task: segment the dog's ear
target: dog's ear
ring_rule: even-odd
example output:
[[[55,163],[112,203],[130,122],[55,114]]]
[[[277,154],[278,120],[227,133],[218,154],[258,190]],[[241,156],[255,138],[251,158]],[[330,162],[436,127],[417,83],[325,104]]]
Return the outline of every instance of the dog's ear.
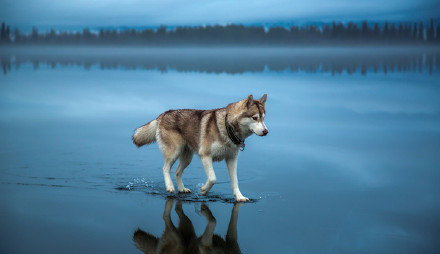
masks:
[[[252,94],[248,96],[246,103],[246,107],[249,108],[253,103],[253,95]]]
[[[267,98],[267,94],[264,94],[259,100],[260,103],[264,106],[266,102]]]

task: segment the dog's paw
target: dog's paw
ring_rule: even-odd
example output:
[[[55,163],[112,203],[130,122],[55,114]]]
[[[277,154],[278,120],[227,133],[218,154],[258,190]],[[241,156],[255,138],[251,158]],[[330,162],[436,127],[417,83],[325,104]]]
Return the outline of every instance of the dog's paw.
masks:
[[[174,186],[169,186],[165,189],[167,189],[167,192],[172,193],[176,192],[175,191],[175,190]]]
[[[183,187],[185,188],[179,190],[179,193],[191,193],[191,190],[187,188]]]
[[[201,206],[201,210],[200,208],[202,215],[210,221],[214,221],[215,222],[216,220],[214,216],[212,214],[209,208],[206,204],[203,203]]]
[[[178,201],[175,206],[175,210],[177,214],[182,214],[183,212],[182,206],[182,202],[180,201]]]
[[[202,196],[206,195],[209,190],[207,190],[206,187],[205,189],[203,185],[200,190],[201,190],[201,195],[204,195]]]
[[[238,195],[236,196],[235,197],[235,198],[237,202],[248,202],[249,200],[250,199],[242,195]]]

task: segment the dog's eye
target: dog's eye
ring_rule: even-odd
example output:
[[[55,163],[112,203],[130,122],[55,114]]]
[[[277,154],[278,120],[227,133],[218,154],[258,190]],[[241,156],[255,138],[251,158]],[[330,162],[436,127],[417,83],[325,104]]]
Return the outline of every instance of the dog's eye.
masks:
[[[255,116],[251,118],[254,119],[252,120],[258,121],[258,117]]]

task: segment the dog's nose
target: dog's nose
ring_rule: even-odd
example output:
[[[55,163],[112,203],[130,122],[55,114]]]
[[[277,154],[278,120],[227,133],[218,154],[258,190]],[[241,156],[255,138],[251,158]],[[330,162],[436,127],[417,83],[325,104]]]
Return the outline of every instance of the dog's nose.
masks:
[[[268,130],[266,129],[264,130],[263,131],[263,136],[266,136],[268,134]]]

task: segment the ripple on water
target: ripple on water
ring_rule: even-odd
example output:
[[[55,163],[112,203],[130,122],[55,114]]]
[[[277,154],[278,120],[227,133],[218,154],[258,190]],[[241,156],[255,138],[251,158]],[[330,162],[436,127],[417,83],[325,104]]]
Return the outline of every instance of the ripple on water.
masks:
[[[153,195],[158,196],[165,198],[172,198],[184,202],[211,202],[234,203],[235,200],[231,194],[227,194],[219,193],[214,191],[210,191],[205,197],[199,193],[171,193],[167,192],[165,188],[162,180],[151,180],[144,178],[137,178],[132,180],[128,181],[128,183],[119,185],[115,189],[119,191],[138,191],[143,192],[149,195]],[[252,193],[248,196],[251,203],[255,203],[262,199],[273,197],[281,197],[278,193]],[[200,183],[195,185],[197,190],[204,184]]]

